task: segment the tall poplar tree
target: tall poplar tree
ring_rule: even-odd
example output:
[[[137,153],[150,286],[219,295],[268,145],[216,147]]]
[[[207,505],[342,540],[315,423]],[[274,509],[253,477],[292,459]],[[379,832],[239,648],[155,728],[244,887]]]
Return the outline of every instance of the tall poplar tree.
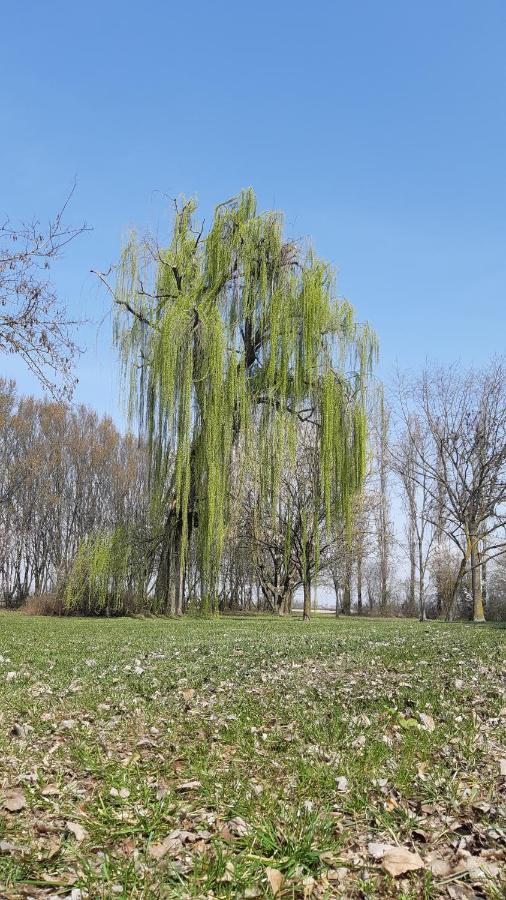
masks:
[[[312,499],[315,508],[324,504],[328,526],[350,515],[353,497],[361,485],[365,466],[366,432],[365,402],[367,381],[376,351],[375,337],[366,325],[357,325],[350,303],[336,299],[333,270],[310,249],[284,239],[282,216],[277,212],[258,213],[253,190],[244,190],[238,197],[217,206],[208,232],[195,224],[196,204],[192,201],[177,203],[171,239],[167,247],[132,235],[124,248],[113,291],[116,307],[115,335],[129,398],[129,411],[147,437],[151,461],[150,486],[153,523],[152,555],[157,560],[156,585],[158,608],[181,613],[185,565],[190,539],[195,541],[203,597],[214,597],[230,511],[230,477],[240,478],[254,451],[263,493],[276,504],[283,462],[295,457],[300,423],[309,422],[317,426],[319,463]]]

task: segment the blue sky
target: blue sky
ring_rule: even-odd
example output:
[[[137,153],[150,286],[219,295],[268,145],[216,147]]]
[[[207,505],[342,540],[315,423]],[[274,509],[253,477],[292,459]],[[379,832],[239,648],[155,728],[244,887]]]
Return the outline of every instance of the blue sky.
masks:
[[[77,241],[54,270],[55,282],[73,313],[91,320],[80,336],[87,352],[78,363],[80,383],[75,397],[119,418],[117,371],[109,317],[98,327],[110,304],[89,269],[105,269],[117,259],[122,237],[130,225],[159,225],[161,235],[171,222],[165,195],[196,195],[207,218],[215,204],[251,184],[262,206],[284,209],[290,237],[311,237],[318,251],[339,269],[339,290],[379,332],[382,372],[387,377],[396,364],[416,370],[426,359],[480,364],[491,354],[503,352],[506,321],[506,5],[503,0],[458,0],[323,2],[168,2],[120,3],[115,0],[76,2],[20,2],[4,10],[0,42],[3,76],[0,82],[0,214],[13,218],[47,217],[57,208],[77,175],[78,185],[69,216],[74,223],[85,219],[94,230]],[[38,392],[33,379],[14,361],[0,358],[0,373],[16,376],[21,390]]]

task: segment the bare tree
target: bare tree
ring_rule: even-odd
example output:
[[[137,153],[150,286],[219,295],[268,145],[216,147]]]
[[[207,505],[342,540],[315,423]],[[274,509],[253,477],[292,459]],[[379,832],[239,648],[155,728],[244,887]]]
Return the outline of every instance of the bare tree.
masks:
[[[426,607],[425,586],[427,569],[436,534],[436,527],[434,523],[434,508],[435,504],[432,487],[432,479],[426,469],[418,470],[417,460],[428,455],[428,434],[424,431],[422,423],[419,417],[411,415],[405,431],[400,440],[392,449],[391,456],[394,470],[398,474],[404,493],[407,518],[407,531],[410,568],[408,609],[411,615],[414,614],[416,603],[416,591],[418,579],[418,612],[420,621],[426,620]]]
[[[414,384],[400,387],[400,401],[408,436],[414,450],[414,478],[417,484],[424,487],[433,505],[432,524],[446,534],[459,550],[461,561],[453,588],[450,614],[464,575],[469,571],[471,579],[475,622],[484,621],[484,614],[481,576],[483,564],[503,551],[506,544],[506,370],[502,361],[496,359],[484,370],[461,373],[455,366],[425,371]],[[420,422],[429,439],[420,443],[414,428],[414,421]],[[418,413],[413,419],[413,410]]]
[[[379,590],[380,595],[379,600],[381,613],[386,614],[390,594],[389,589],[391,556],[392,550],[393,532],[390,511],[389,484],[390,454],[389,444],[390,426],[390,411],[386,405],[381,391],[375,438],[375,448],[378,486],[377,491],[377,501],[375,505],[376,521],[377,549],[380,581]]]
[[[60,257],[64,248],[78,235],[87,229],[86,224],[73,229],[64,223],[64,217],[74,189],[72,189],[62,208],[44,228],[37,219],[14,227],[8,219],[0,225],[0,352],[18,355],[48,391],[55,396],[70,396],[75,383],[73,364],[78,349],[72,336],[73,327],[78,323],[68,316],[64,306],[59,299],[49,276],[50,265]]]

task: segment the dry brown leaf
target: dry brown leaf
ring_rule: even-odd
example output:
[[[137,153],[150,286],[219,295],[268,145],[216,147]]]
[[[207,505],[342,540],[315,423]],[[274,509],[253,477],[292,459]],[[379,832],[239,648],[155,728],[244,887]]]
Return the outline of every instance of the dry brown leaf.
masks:
[[[45,786],[41,791],[41,795],[45,797],[56,796],[60,795],[60,789],[57,784],[52,783]]]
[[[421,713],[419,716],[421,722],[424,727],[424,729],[431,733],[435,730],[435,721],[431,716],[427,714]]]
[[[272,892],[273,896],[277,897],[281,889],[285,879],[282,873],[278,869],[270,867],[266,867],[266,876]]]
[[[235,866],[231,861],[227,861],[225,866],[225,870],[223,876],[219,880],[222,882],[230,882],[234,880]]]
[[[26,807],[26,800],[21,789],[14,789],[6,792],[3,799],[3,808],[11,812],[17,812]]]
[[[461,883],[456,883],[452,885],[447,885],[447,891],[451,900],[477,900],[477,896],[473,889],[468,885]]]
[[[4,854],[17,853],[21,854],[27,852],[27,848],[19,845],[12,844],[10,841],[0,840],[0,854]]]
[[[465,851],[461,851],[462,857],[456,868],[456,872],[468,872],[472,880],[480,880],[486,878],[494,878],[499,875],[500,870],[496,863],[492,862],[480,856],[474,856]]]
[[[191,781],[185,782],[176,787],[177,792],[182,792],[194,790],[202,786],[200,780],[195,780]]]
[[[250,826],[240,816],[236,816],[227,823],[227,826],[230,833],[238,837],[243,837],[249,834],[251,830]]]
[[[182,695],[185,702],[188,702],[192,700],[195,694],[195,690],[193,688],[189,688],[182,691]]]
[[[71,821],[67,821],[66,826],[67,830],[73,834],[79,844],[88,837],[88,833],[84,827],[77,823]]]
[[[433,875],[439,878],[444,878],[449,876],[453,873],[453,869],[448,860],[439,855],[437,852],[434,851],[429,854],[426,861],[429,868]]]
[[[233,841],[234,837],[227,824],[223,822],[219,827],[216,832],[224,841],[229,842]]]
[[[391,849],[392,845],[382,842],[370,842],[368,845],[368,852],[371,857],[375,859],[382,859],[385,853],[389,849]]]
[[[391,846],[385,852],[382,859],[382,867],[393,877],[397,877],[407,872],[417,870],[425,867],[424,862],[418,853],[414,853],[404,848]]]
[[[160,860],[168,854],[172,855],[176,855],[182,851],[183,846],[179,836],[181,832],[177,831],[175,832],[171,832],[163,841],[156,844],[152,844],[149,848],[148,853],[150,857],[158,861]]]
[[[332,868],[327,871],[326,876],[329,881],[334,881],[341,882],[345,880],[349,872],[349,868],[342,866],[336,868]]]
[[[61,840],[57,837],[53,837],[44,846],[44,856],[45,860],[49,860],[53,858],[58,855],[61,849]]]

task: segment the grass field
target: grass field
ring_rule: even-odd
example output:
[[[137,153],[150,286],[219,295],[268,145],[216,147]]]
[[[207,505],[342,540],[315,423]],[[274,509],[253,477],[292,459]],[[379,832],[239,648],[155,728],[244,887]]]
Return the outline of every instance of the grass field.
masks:
[[[490,626],[319,618],[306,625],[297,619],[125,620],[45,619],[7,613],[0,616],[0,897],[138,898],[305,897],[499,898],[504,896],[505,826],[504,728],[506,721],[504,631]]]

